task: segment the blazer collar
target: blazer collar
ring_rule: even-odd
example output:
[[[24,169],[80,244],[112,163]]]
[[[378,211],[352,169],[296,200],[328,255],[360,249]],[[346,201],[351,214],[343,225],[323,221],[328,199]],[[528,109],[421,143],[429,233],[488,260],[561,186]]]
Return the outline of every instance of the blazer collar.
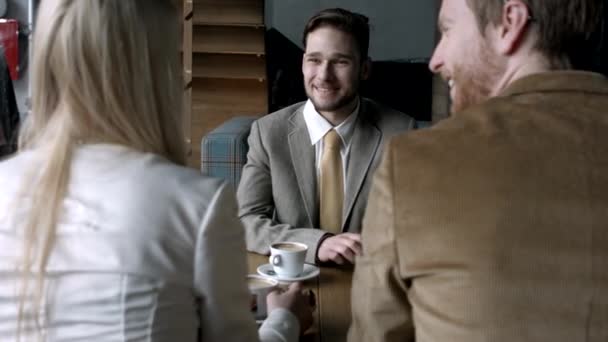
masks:
[[[310,138],[303,115],[303,111],[304,105],[301,105],[289,118],[289,123],[288,141],[292,163],[296,176],[299,189],[312,227],[318,227],[319,203],[317,196],[317,188],[315,162],[315,151],[314,147],[310,142]]]
[[[570,91],[596,93],[608,93],[608,79],[601,74],[582,71],[567,70],[565,71],[551,71],[529,75],[516,80],[499,94],[499,96],[508,96],[534,92],[557,92]]]
[[[343,230],[349,216],[372,165],[375,156],[379,149],[382,139],[382,134],[376,125],[376,119],[379,113],[375,112],[368,102],[362,98],[360,104],[359,116],[356,123],[351,143],[350,158],[347,173],[345,194],[343,212]]]

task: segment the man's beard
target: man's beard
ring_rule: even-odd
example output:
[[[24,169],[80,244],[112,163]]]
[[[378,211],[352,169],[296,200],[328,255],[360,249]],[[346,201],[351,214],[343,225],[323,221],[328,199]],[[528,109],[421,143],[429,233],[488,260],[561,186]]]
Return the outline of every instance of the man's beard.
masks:
[[[350,91],[345,94],[341,97],[336,99],[335,101],[323,104],[317,102],[312,95],[313,90],[306,88],[307,97],[311,100],[317,112],[336,112],[345,107],[354,101],[358,96],[358,91],[361,80],[357,78],[351,86]]]
[[[352,92],[347,94],[336,101],[322,105],[317,102],[314,97],[308,96],[317,112],[334,112],[338,111],[346,106],[351,103],[358,96],[356,92]]]
[[[453,75],[453,79],[455,82],[456,92],[455,96],[452,100],[451,112],[455,113],[474,105],[478,104],[488,99],[492,94],[493,89],[497,86],[497,83],[505,71],[505,67],[498,62],[499,56],[492,52],[488,44],[484,42],[478,48],[478,58],[462,64],[454,66]]]

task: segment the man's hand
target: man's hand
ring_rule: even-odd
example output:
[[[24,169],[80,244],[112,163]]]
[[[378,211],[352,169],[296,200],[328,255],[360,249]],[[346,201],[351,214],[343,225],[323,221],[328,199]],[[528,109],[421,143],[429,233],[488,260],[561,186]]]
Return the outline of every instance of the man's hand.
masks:
[[[318,249],[317,259],[322,262],[327,262],[331,261],[341,265],[348,263],[354,264],[355,256],[362,254],[361,238],[360,234],[350,233],[344,233],[324,239]]]
[[[297,318],[300,324],[301,334],[311,327],[313,320],[312,311],[316,305],[314,295],[311,291],[303,293],[301,283],[297,282],[290,284],[286,291],[275,290],[269,293],[267,297],[267,308],[269,313],[276,308],[284,308],[292,312]]]

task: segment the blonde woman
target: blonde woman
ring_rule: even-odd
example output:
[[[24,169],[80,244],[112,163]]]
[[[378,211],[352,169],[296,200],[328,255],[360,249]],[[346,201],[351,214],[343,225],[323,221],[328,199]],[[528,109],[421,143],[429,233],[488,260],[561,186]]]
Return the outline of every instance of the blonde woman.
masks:
[[[22,130],[19,154],[0,165],[0,341],[196,341],[297,340],[299,331],[310,325],[311,311],[297,286],[269,297],[269,317],[257,333],[248,306],[248,295],[245,283],[246,264],[243,231],[237,218],[233,191],[220,181],[201,177],[197,171],[182,167],[185,157],[179,109],[181,86],[178,56],[179,30],[176,8],[171,0],[43,0],[39,8],[32,66],[33,109]]]

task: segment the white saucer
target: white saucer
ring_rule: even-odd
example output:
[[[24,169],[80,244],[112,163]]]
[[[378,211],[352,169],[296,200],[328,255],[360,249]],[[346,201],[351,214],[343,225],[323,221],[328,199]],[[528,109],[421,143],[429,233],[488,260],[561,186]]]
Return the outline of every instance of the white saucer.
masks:
[[[320,272],[319,268],[317,266],[310,264],[304,264],[303,272],[299,276],[295,277],[290,277],[280,276],[275,273],[271,264],[263,264],[257,268],[258,274],[284,282],[291,282],[302,281],[310,279],[318,276]]]

